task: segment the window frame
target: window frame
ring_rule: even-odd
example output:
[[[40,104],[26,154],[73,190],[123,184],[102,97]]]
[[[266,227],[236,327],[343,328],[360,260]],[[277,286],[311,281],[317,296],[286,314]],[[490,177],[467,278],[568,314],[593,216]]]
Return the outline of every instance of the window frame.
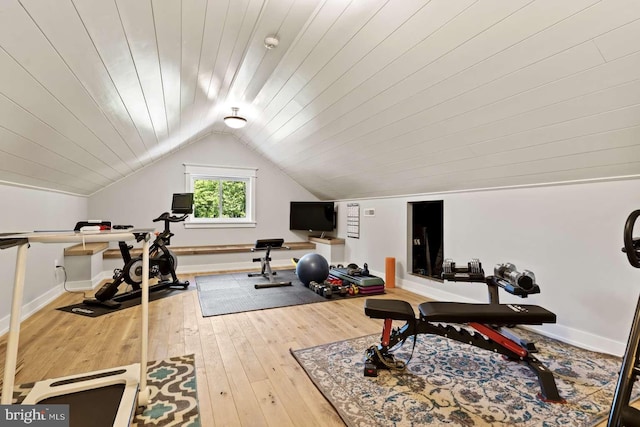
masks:
[[[185,168],[185,184],[186,192],[193,193],[194,181],[199,179],[237,181],[246,181],[246,218],[195,218],[193,214],[189,215],[184,224],[185,228],[223,228],[256,227],[256,188],[257,168],[218,166],[194,164],[184,164]]]

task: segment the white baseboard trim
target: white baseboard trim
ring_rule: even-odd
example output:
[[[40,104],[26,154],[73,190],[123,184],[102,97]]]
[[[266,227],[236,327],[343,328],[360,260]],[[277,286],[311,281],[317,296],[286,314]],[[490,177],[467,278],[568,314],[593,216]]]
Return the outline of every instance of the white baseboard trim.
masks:
[[[528,328],[543,335],[589,350],[620,356],[624,354],[626,347],[626,342],[617,341],[573,328],[560,324],[551,324],[543,326]],[[397,287],[437,301],[476,302],[483,302],[470,299],[418,283],[409,280],[396,278]],[[260,266],[252,262],[238,262],[234,263],[193,265],[179,266],[177,272],[182,274],[214,272],[229,270],[254,270]],[[23,305],[21,319],[23,321],[51,302],[65,291],[62,285],[58,285],[34,300]],[[67,290],[93,290],[103,280],[112,277],[112,272],[104,271],[89,281],[67,282],[66,286]],[[9,328],[10,315],[0,319],[0,335],[5,334]],[[272,262],[272,268],[294,268],[288,260],[276,261]],[[375,276],[384,277],[383,273],[372,271]]]
[[[396,285],[401,288],[437,301],[450,301],[472,303],[478,303],[478,301],[431,287],[424,283],[418,283],[404,279],[400,279],[396,278]]]
[[[72,291],[90,291],[96,289],[97,287],[103,280],[112,278],[113,274],[112,272],[102,271],[90,280],[85,280],[66,282],[65,286],[67,290]]]
[[[556,323],[542,326],[521,326],[534,331],[542,335],[582,348],[589,350],[618,356],[622,356],[625,352],[627,343],[613,340],[607,337],[600,336]],[[481,303],[486,301],[477,301],[444,291],[439,290],[422,283],[417,283],[409,280],[396,278],[396,285],[401,288],[436,301],[453,301],[458,302]]]
[[[179,274],[187,274],[200,273],[205,274],[208,272],[217,272],[229,270],[260,270],[260,264],[252,262],[237,262],[233,263],[202,264],[194,265],[188,265],[178,266],[176,272]],[[114,276],[112,271],[103,271],[90,280],[75,281],[66,283],[67,290],[72,291],[81,291],[94,290],[104,279],[110,279]],[[295,268],[289,260],[271,260],[271,268]]]
[[[233,263],[222,263],[210,264],[190,265],[178,266],[176,272],[179,274],[189,274],[196,273],[205,274],[208,272],[217,272],[229,270],[260,270],[260,264],[252,262],[235,262]],[[294,267],[290,260],[272,260],[270,264],[272,268],[289,268],[293,269]]]
[[[87,291],[94,290],[103,280],[112,278],[114,272],[110,271],[103,271],[90,280],[68,282],[64,285],[60,284],[51,289],[34,300],[23,305],[21,311],[21,322],[25,320],[54,300],[65,292],[65,286],[67,291]],[[240,269],[245,270],[255,270],[260,268],[260,264],[257,263],[251,262],[245,262],[218,264],[188,265],[178,267],[177,273],[201,273]],[[271,262],[272,268],[294,268],[289,260],[275,260]],[[9,329],[10,314],[0,319],[0,335],[7,333]]]
[[[58,285],[32,301],[23,305],[21,311],[21,322],[25,320],[54,300],[64,292],[62,285]],[[3,335],[9,331],[10,321],[10,314],[0,319],[0,335]]]
[[[236,262],[232,263],[201,264],[187,265],[179,265],[176,271],[179,274],[187,274],[200,273],[205,274],[208,272],[218,272],[228,270],[253,270],[260,269],[260,264],[252,262]],[[90,280],[67,282],[66,287],[68,290],[77,291],[94,290],[104,279],[110,279],[114,276],[112,271],[103,271]],[[290,261],[278,260],[273,260],[271,263],[272,268],[294,268]]]

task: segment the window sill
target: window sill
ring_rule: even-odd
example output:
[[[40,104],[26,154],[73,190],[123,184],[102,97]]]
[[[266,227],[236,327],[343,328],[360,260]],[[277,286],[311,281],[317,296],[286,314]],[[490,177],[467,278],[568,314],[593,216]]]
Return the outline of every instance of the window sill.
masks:
[[[217,223],[204,223],[192,222],[186,223],[186,221],[183,225],[185,229],[194,229],[217,228],[255,228],[257,223],[253,222]]]

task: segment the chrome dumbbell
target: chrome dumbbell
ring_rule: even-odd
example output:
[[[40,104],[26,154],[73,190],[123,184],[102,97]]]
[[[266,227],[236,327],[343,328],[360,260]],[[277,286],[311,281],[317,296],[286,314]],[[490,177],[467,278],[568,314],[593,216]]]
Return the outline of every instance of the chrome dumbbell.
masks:
[[[443,261],[443,273],[448,274],[452,274],[454,271],[455,267],[455,263],[452,259],[448,258]]]
[[[497,277],[507,281],[513,285],[521,288],[526,291],[533,289],[536,283],[535,275],[532,271],[526,270],[519,272],[514,264],[510,263],[503,263],[501,264],[497,264],[494,268],[494,275]]]
[[[482,272],[482,266],[480,261],[476,258],[473,258],[468,264],[468,272],[472,274],[481,274]]]

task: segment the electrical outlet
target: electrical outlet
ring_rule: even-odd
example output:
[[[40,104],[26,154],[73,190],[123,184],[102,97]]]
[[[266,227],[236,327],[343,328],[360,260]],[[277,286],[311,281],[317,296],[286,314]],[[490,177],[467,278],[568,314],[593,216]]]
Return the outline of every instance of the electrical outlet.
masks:
[[[60,281],[59,280],[58,274],[58,270],[59,260],[58,259],[54,259],[54,260],[53,281],[54,285],[58,285]]]

